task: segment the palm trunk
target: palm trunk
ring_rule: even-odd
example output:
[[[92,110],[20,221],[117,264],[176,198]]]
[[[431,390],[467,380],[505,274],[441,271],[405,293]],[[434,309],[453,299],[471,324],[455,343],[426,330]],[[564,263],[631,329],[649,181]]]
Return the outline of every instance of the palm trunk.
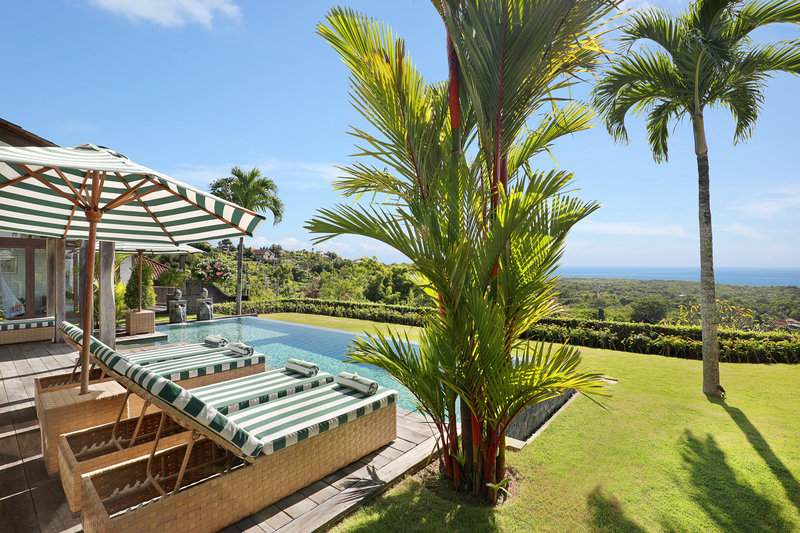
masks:
[[[719,360],[719,349],[717,333],[717,313],[713,259],[712,225],[710,203],[708,149],[706,142],[703,117],[700,115],[693,118],[693,123],[698,174],[700,254],[701,270],[701,314],[703,373],[703,394],[715,396],[720,395]]]
[[[460,103],[459,99],[460,89],[460,68],[458,59],[451,36],[448,31],[447,40],[447,50],[449,69],[449,108],[452,140],[451,149],[451,156],[454,163],[461,157],[461,140],[460,136],[461,130]],[[464,479],[470,479],[473,471],[473,451],[472,414],[467,403],[461,397],[460,402],[461,426],[461,447],[464,453]]]
[[[236,315],[242,315],[242,281],[243,259],[243,237],[239,237],[239,241],[237,257],[237,270],[236,299]]]

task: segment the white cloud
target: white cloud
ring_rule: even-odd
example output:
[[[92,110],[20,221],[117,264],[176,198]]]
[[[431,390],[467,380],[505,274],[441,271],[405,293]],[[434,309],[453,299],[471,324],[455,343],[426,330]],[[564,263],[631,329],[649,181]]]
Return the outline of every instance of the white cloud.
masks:
[[[408,262],[407,258],[392,248],[385,244],[361,237],[349,236],[342,237],[319,244],[312,244],[293,237],[287,237],[276,241],[262,236],[256,236],[251,238],[245,237],[245,246],[256,248],[267,247],[277,243],[284,249],[293,250],[312,250],[325,252],[332,251],[345,258],[356,259],[375,256],[381,261],[386,263],[401,262]]]
[[[90,3],[113,14],[125,16],[133,22],[150,21],[166,27],[179,27],[189,24],[197,23],[210,28],[214,19],[218,15],[230,18],[238,21],[241,15],[240,7],[232,0],[90,0]]]
[[[751,227],[736,223],[728,224],[720,225],[719,228],[722,231],[734,234],[751,239],[762,241],[766,241],[770,240],[769,234]]]
[[[269,176],[282,186],[289,188],[302,189],[321,187],[328,188],[331,182],[341,175],[335,167],[336,163],[284,160],[272,158],[266,158],[254,165],[259,167],[265,175]]]
[[[280,189],[299,189],[322,188],[329,190],[331,182],[339,176],[339,172],[334,168],[337,163],[311,162],[307,161],[285,160],[274,158],[263,158],[253,162],[212,164],[208,165],[188,163],[181,163],[171,169],[166,169],[167,174],[181,181],[185,182],[203,190],[207,190],[209,183],[218,178],[229,176],[232,167],[237,166],[246,170],[256,167],[260,169],[264,175],[274,180]]]
[[[165,171],[168,175],[202,190],[207,190],[211,181],[222,177],[229,176],[232,165],[225,164],[209,165],[202,165],[183,163],[174,168]]]
[[[245,237],[244,242],[246,247],[259,248],[268,247],[274,244],[278,244],[283,248],[291,250],[310,250],[311,246],[308,242],[304,242],[294,237],[288,237],[277,241],[261,236],[256,236],[252,237]]]
[[[645,236],[687,237],[688,233],[684,229],[682,225],[676,224],[650,224],[630,222],[606,222],[587,221],[576,224],[572,232],[579,233],[586,233],[606,235]]]
[[[286,237],[277,242],[284,248],[292,250],[301,250],[303,249],[310,250],[311,246],[308,242],[301,241],[296,238],[292,237]]]
[[[796,187],[792,188],[787,187],[780,189],[776,189],[770,192],[762,194],[757,198],[750,200],[744,200],[734,204],[734,208],[740,211],[764,218],[767,218],[789,209],[795,209],[800,208],[800,192],[798,192]]]

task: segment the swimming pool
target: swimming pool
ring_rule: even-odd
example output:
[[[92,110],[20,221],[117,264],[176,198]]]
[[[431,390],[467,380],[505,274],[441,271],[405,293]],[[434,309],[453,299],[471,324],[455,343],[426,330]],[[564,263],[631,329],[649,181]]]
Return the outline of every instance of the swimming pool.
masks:
[[[376,381],[383,386],[398,390],[399,394],[398,406],[410,410],[415,410],[410,392],[404,387],[396,382],[384,371],[371,365],[346,363],[343,361],[347,348],[358,334],[344,331],[255,317],[238,317],[234,318],[174,325],[160,325],[155,328],[158,332],[168,334],[168,339],[160,343],[202,342],[205,336],[212,334],[220,335],[232,342],[241,341],[267,356],[266,363],[269,367],[282,368],[288,359],[295,358],[315,363],[324,371],[335,375],[342,371],[353,372]]]

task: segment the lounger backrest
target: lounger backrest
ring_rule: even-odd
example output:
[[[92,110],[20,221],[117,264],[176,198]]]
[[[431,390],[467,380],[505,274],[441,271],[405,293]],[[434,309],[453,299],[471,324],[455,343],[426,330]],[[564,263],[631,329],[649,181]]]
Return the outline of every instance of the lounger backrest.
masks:
[[[161,400],[161,407],[170,415],[180,420],[192,419],[199,425],[198,431],[213,439],[215,435],[227,442],[230,448],[243,457],[256,457],[260,452],[263,444],[218,411],[175,383],[152,372],[140,365],[130,362],[122,355],[93,337],[90,337],[90,351],[99,362],[109,369],[110,375],[125,384],[135,393],[145,392]]]
[[[78,344],[82,343],[83,335],[83,330],[77,326],[67,321],[62,321],[59,328],[64,335]]]

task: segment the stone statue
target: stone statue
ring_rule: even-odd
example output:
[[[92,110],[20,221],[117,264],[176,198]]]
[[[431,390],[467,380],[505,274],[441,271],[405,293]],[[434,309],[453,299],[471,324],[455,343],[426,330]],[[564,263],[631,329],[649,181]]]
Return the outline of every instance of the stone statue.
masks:
[[[186,300],[182,299],[182,293],[180,290],[176,290],[173,299],[168,301],[169,319],[169,323],[186,323],[187,320],[186,315]]]
[[[197,321],[213,320],[213,300],[208,297],[208,292],[207,288],[203,287],[201,293],[201,298],[196,300],[196,317]]]
[[[180,289],[176,289],[173,296],[173,299],[177,300],[181,300],[183,295],[181,290]]]

